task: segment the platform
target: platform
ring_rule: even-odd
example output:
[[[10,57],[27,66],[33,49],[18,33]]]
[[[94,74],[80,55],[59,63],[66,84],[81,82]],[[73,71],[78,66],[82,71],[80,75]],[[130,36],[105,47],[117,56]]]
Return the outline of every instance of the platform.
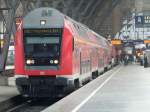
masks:
[[[144,68],[143,66],[137,65],[127,65],[129,66],[125,66],[117,67],[108,72],[94,80],[65,98],[51,106],[44,110],[42,111],[45,112],[60,112],[61,109],[61,112],[149,112],[150,110],[150,68]]]
[[[21,102],[19,101],[23,99],[20,98],[22,98],[19,94],[19,93],[16,88],[17,87],[11,86],[0,86],[0,112],[6,112],[7,109],[11,108],[16,104]]]
[[[11,86],[0,86],[0,103],[9,99],[15,96],[19,95],[19,93],[16,88],[17,87]]]

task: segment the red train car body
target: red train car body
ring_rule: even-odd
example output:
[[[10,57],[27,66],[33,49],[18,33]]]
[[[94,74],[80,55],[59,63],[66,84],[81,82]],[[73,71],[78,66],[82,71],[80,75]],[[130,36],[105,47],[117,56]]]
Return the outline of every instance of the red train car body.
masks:
[[[91,80],[93,75],[97,75],[105,70],[111,66],[112,57],[111,54],[111,47],[106,39],[99,35],[95,33],[91,30],[85,26],[79,23],[64,15],[55,9],[49,8],[39,8],[32,11],[28,14],[17,24],[17,28],[15,42],[15,68],[16,84],[19,90],[22,95],[26,95],[32,97],[46,97],[54,94],[53,88],[57,89],[58,94],[67,89],[78,87],[87,80]]]

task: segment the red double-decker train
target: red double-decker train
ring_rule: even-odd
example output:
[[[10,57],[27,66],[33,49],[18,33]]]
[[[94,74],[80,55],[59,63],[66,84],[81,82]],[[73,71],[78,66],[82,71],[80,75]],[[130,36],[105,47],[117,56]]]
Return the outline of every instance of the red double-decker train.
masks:
[[[55,9],[51,8],[37,8],[29,13],[22,19],[17,22],[17,28],[15,42],[15,70],[16,84],[21,94],[31,97],[50,97],[57,93],[57,95],[67,90],[71,90],[71,89],[80,87],[83,83],[89,80],[108,69],[113,65],[112,61],[115,57],[115,52],[110,44],[106,39],[99,35],[94,32],[85,26],[73,20]]]

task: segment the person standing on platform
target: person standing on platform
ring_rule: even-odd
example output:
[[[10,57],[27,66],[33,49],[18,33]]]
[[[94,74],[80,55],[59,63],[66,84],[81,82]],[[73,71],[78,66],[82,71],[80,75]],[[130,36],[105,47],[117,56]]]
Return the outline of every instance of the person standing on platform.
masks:
[[[143,66],[144,62],[144,55],[142,53],[140,56],[140,65]]]
[[[148,67],[148,62],[146,54],[144,54],[144,68]]]
[[[137,56],[133,55],[133,61],[134,65],[136,62],[136,57]]]
[[[128,65],[129,58],[130,57],[126,54],[124,58],[124,65]]]

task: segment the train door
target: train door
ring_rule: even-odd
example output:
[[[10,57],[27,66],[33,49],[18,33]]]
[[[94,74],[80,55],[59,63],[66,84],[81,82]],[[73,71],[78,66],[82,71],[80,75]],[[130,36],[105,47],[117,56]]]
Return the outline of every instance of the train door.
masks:
[[[80,75],[82,75],[82,62],[81,51],[80,54]]]

